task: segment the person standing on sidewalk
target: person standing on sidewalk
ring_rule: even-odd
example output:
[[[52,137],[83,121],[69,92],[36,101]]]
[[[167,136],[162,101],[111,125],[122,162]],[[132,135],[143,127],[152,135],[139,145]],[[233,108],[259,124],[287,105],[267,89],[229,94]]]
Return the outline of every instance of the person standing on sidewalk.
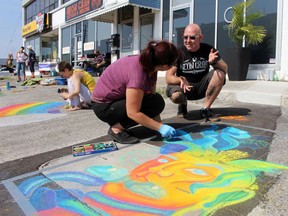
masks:
[[[164,137],[170,137],[176,134],[175,129],[169,125],[163,124],[160,118],[160,114],[163,110],[165,106],[165,102],[161,95],[156,92],[157,71],[164,71],[170,69],[174,64],[178,57],[178,52],[176,47],[171,43],[164,41],[157,42],[151,40],[140,55],[127,56],[119,59],[108,67],[99,78],[91,96],[92,102],[92,108],[96,116],[101,120],[108,123],[110,127],[107,134],[114,140],[120,143],[127,144],[133,144],[139,142],[139,139],[126,132],[127,129],[138,124],[159,132]]]
[[[35,52],[30,44],[27,48],[28,48],[29,54],[28,52],[29,65],[31,74],[31,78],[35,78],[35,71],[34,67],[36,60],[36,56]]]
[[[18,52],[16,54],[16,59],[17,65],[16,63],[17,68],[17,72],[18,78],[17,82],[21,82],[21,77],[20,70],[22,70],[23,76],[23,81],[27,80],[26,79],[26,75],[25,71],[26,65],[25,63],[28,58],[28,56],[26,52],[24,50],[26,49],[22,46]]]
[[[228,66],[221,58],[218,51],[212,46],[201,42],[203,38],[201,31],[200,26],[196,24],[189,24],[184,31],[183,37],[184,45],[180,49],[180,59],[176,66],[166,72],[166,78],[167,86],[166,93],[173,103],[178,104],[178,115],[185,117],[187,116],[187,100],[198,100],[204,98],[204,102],[203,107],[200,111],[200,115],[208,121],[219,121],[220,119],[215,115],[211,109],[211,106],[217,97],[225,83],[225,77],[228,70]],[[210,70],[210,66],[212,66],[213,70]]]

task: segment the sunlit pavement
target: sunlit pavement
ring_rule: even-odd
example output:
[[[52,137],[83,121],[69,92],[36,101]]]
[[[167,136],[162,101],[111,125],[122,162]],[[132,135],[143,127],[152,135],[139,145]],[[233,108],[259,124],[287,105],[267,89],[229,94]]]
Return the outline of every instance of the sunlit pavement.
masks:
[[[263,81],[252,84],[248,82],[237,87],[226,85],[223,94],[215,104],[214,111],[222,120],[216,123],[207,122],[199,118],[200,102],[188,104],[190,111],[187,119],[175,117],[177,107],[166,98],[166,108],[163,114],[165,122],[179,129],[178,136],[171,140],[164,140],[156,133],[142,127],[133,128],[134,135],[140,136],[142,143],[134,145],[118,145],[119,150],[98,155],[72,157],[71,146],[76,144],[109,141],[106,135],[108,127],[98,121],[91,110],[85,110],[73,113],[60,109],[60,116],[52,119],[41,117],[39,121],[10,125],[0,127],[1,139],[5,145],[0,144],[7,158],[0,164],[1,172],[1,215],[32,215],[36,212],[40,215],[55,215],[59,214],[78,215],[136,215],[142,213],[146,215],[208,215],[286,215],[287,211],[287,139],[288,135],[286,98],[281,82],[281,98],[275,98],[275,102],[281,104],[272,106],[258,102],[254,103],[244,103],[239,95],[256,85],[264,85]],[[47,101],[61,101],[55,91],[58,86],[39,86],[19,92],[2,92],[0,108],[17,103]],[[248,100],[255,95],[247,94]],[[79,123],[81,117],[85,123]],[[263,92],[262,97],[268,94]],[[273,94],[272,89],[268,93]],[[50,114],[44,113],[46,117]]]

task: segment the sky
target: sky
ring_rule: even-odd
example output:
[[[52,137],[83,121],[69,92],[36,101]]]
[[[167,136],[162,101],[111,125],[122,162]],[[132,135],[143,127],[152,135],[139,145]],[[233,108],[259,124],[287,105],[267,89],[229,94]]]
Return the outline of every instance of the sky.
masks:
[[[8,56],[8,53],[13,53],[13,56],[15,59],[16,53],[22,45],[22,10],[21,6],[22,4],[22,0],[0,0],[0,11],[1,9],[0,16],[0,58],[4,58],[5,60]]]

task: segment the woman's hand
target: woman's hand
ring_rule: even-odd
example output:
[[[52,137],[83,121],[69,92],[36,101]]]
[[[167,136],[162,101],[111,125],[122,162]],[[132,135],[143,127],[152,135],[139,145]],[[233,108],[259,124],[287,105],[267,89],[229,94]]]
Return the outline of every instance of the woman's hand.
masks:
[[[64,92],[60,94],[62,98],[66,100],[69,99],[70,95],[68,94],[70,93]]]
[[[164,124],[162,124],[162,125],[159,130],[158,130],[161,135],[166,138],[170,138],[176,135],[176,130],[172,127],[168,125]]]

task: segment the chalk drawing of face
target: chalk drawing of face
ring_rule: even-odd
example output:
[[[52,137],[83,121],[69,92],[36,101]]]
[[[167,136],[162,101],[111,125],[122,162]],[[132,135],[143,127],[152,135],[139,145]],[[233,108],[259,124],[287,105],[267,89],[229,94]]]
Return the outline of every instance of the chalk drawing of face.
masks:
[[[119,166],[121,160],[114,159],[112,165],[95,165],[89,166],[82,172],[64,172],[52,173],[47,176],[53,181],[61,181],[76,182],[81,185],[97,187],[93,190],[83,191],[68,189],[59,191],[45,186],[47,179],[38,177],[29,179],[21,183],[19,187],[23,194],[28,197],[39,213],[45,213],[56,216],[59,211],[88,212],[98,213],[102,215],[187,215],[195,211],[201,211],[203,215],[208,215],[226,206],[243,202],[254,197],[258,187],[256,180],[259,173],[264,172],[277,173],[281,170],[288,170],[288,167],[259,160],[248,159],[249,154],[237,149],[241,144],[238,140],[250,138],[249,132],[237,128],[227,127],[221,130],[214,125],[200,132],[204,137],[193,139],[188,132],[180,132],[175,139],[167,141],[154,158],[135,165],[130,169]],[[68,191],[80,200],[71,202],[72,198],[66,195]],[[133,154],[127,152],[128,157],[134,158]],[[46,200],[52,201],[53,205],[46,203]],[[249,143],[255,142],[251,138]],[[145,154],[144,149],[140,154]]]
[[[210,208],[217,206],[222,202],[221,197],[224,194],[231,196],[240,192],[254,183],[256,178],[251,175],[247,172],[234,168],[199,158],[191,157],[191,153],[181,153],[177,153],[167,156],[162,155],[158,158],[147,162],[132,170],[129,175],[129,179],[119,182],[110,182],[102,186],[102,193],[106,196],[127,203],[160,209],[173,210],[190,208],[190,210],[203,209],[205,208],[204,204],[215,202]],[[255,193],[251,190],[247,190],[242,197],[237,196],[239,202],[249,198]],[[226,206],[232,200],[226,199]]]

